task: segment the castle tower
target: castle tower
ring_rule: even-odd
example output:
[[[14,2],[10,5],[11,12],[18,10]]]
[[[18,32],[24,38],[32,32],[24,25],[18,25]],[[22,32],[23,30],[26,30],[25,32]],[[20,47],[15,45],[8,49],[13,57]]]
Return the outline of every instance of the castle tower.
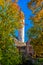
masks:
[[[19,37],[19,41],[24,42],[24,25],[25,21],[24,20],[24,15],[22,11],[21,14],[21,19],[22,19],[20,23],[22,27],[20,28],[18,32],[19,36],[17,37]]]

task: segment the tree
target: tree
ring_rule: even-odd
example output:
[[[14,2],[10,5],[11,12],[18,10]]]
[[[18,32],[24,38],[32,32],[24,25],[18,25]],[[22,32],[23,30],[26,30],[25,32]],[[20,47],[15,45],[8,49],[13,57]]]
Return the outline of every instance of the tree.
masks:
[[[35,51],[36,55],[41,56],[39,55],[43,54],[43,49],[42,51],[43,47],[43,0],[32,0],[28,3],[28,7],[32,10],[33,16],[29,19],[31,19],[33,23],[33,27],[29,30],[28,31],[28,35],[30,39],[31,37],[31,43],[34,43],[32,44]],[[40,40],[40,41],[39,42],[39,40]]]
[[[19,28],[21,24],[20,25],[20,21],[22,21],[20,17],[20,9],[18,5],[14,2],[14,3],[10,1],[12,0],[1,0],[0,3],[0,63],[3,65],[15,65],[20,63],[21,61],[21,55],[19,55],[17,48],[15,46],[13,36],[14,31]]]

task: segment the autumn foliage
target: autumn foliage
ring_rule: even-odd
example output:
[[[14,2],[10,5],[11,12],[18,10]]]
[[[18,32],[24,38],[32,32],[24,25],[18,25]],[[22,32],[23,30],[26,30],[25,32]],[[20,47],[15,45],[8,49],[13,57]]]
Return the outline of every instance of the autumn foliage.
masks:
[[[20,14],[19,16],[20,12],[20,9],[18,5],[14,2],[14,3],[10,0],[0,0],[0,64],[3,65],[16,65],[20,63],[21,62],[21,58],[16,47],[15,48],[14,40],[14,36],[15,32],[14,34],[15,30],[19,29],[21,19],[20,18]]]
[[[32,0],[28,3],[28,7],[32,10],[33,17],[32,15],[30,19],[32,21],[33,25],[33,26],[30,30],[29,28],[28,34],[30,38],[32,38],[31,44],[32,43],[34,44],[32,44],[35,51],[35,53],[37,56],[41,56],[42,55],[43,57],[43,49],[42,51],[43,47],[43,0]]]

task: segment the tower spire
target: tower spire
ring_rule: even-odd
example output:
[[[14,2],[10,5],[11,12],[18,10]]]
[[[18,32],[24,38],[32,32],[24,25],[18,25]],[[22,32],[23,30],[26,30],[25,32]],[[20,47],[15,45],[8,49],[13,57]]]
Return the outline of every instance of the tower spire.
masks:
[[[24,20],[24,15],[22,11],[21,14],[21,20],[22,18],[21,23],[22,28],[20,28],[18,32],[19,32],[19,41],[24,42],[24,25],[25,21]]]

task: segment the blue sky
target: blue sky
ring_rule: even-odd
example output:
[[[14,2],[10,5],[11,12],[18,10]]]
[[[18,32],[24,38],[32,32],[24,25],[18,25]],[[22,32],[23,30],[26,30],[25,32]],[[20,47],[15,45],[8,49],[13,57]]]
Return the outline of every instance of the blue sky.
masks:
[[[25,23],[29,25],[25,25],[25,41],[29,40],[28,39],[26,33],[28,29],[32,27],[32,23],[29,19],[32,14],[32,11],[27,7],[27,3],[31,0],[18,0],[18,4],[23,12],[24,12],[25,18]]]
[[[23,11],[25,18],[25,24],[28,24],[26,25],[25,26],[25,31],[24,29],[25,33],[25,39],[24,37],[25,41],[25,43],[28,39],[27,34],[26,35],[27,30],[31,28],[32,27],[32,23],[29,19],[32,14],[32,11],[28,8],[27,3],[31,1],[29,0],[18,0],[17,4],[20,6],[21,10],[22,11]],[[16,32],[16,36],[18,36],[18,32]],[[11,0],[13,1],[15,0]]]

